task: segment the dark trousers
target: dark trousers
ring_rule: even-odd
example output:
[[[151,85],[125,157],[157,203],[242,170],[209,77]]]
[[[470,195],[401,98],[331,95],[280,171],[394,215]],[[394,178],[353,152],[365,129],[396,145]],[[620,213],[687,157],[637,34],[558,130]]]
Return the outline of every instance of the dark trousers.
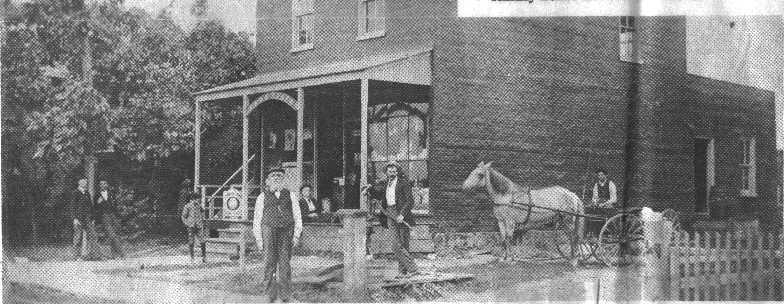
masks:
[[[288,300],[291,295],[291,255],[292,243],[294,232],[294,227],[271,227],[266,225],[262,225],[262,235],[264,255],[265,255],[264,280],[267,295],[272,300],[279,298],[283,300]],[[277,271],[277,283],[274,277]]]
[[[117,218],[114,214],[104,214],[102,217],[102,227],[105,232],[106,236],[109,241],[111,252],[113,257],[124,257],[125,253],[122,246],[117,234],[117,230],[119,226],[119,222]]]
[[[82,250],[84,239],[83,233],[85,229],[83,229],[83,222],[78,225],[73,225],[73,232],[72,253],[74,258],[82,258]]]
[[[409,251],[410,235],[410,229],[403,224],[397,222],[390,218],[388,218],[388,227],[393,230],[392,237],[393,247],[395,259],[398,261],[398,271],[402,274],[413,273],[419,271]]]

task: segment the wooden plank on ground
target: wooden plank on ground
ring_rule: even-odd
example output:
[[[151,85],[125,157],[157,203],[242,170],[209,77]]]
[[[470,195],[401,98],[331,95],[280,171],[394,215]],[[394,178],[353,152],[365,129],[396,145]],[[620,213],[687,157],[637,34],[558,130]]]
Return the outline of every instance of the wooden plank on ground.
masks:
[[[432,274],[427,274],[419,275],[408,278],[386,280],[378,286],[384,288],[396,287],[409,285],[414,284],[420,284],[442,282],[455,282],[469,280],[473,279],[475,275],[467,274],[443,273],[436,273]]]

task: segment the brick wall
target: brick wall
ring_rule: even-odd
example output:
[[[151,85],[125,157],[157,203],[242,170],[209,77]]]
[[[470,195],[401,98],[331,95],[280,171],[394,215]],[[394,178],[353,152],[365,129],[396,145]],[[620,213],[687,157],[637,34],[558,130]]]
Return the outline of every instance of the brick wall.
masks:
[[[685,19],[681,17],[637,18],[642,66],[619,61],[618,17],[544,18],[456,18],[456,3],[452,1],[387,0],[386,37],[356,42],[356,5],[355,1],[315,2],[316,25],[313,37],[314,49],[296,53],[290,53],[290,0],[260,0],[257,42],[260,72],[269,72],[433,45],[432,78],[433,99],[430,160],[431,212],[441,231],[493,231],[496,225],[487,196],[476,192],[464,192],[459,186],[479,161],[495,161],[495,167],[513,180],[535,187],[561,185],[582,196],[592,186],[594,168],[604,167],[619,187],[619,199],[623,200],[623,187],[628,183],[631,204],[670,207],[687,212],[693,207],[693,137],[710,135],[715,138],[717,155],[716,184],[726,188],[738,183],[738,171],[730,154],[740,135],[752,133],[757,135],[759,197],[751,201],[761,206],[773,192],[771,171],[763,164],[774,160],[771,95],[767,92],[685,74]],[[627,165],[632,173],[628,182],[623,178]],[[625,164],[627,149],[632,153],[632,163]],[[627,147],[627,130],[630,126],[632,143]],[[630,111],[638,118],[630,124],[627,116]],[[689,121],[702,122],[698,130]]]

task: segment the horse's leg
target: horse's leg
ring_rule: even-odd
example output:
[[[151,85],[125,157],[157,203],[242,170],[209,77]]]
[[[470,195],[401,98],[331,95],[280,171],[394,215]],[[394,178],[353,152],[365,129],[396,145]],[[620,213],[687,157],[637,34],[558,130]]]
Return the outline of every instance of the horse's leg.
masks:
[[[503,251],[501,259],[506,260],[508,256],[509,241],[510,235],[507,223],[503,220],[499,220],[498,224],[499,228],[499,230],[502,240]]]

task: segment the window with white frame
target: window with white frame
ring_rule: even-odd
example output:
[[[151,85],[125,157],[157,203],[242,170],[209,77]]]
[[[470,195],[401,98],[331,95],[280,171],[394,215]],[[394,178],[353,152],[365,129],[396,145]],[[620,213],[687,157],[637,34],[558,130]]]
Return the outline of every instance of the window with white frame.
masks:
[[[744,138],[741,140],[742,146],[742,157],[740,165],[741,173],[741,196],[756,196],[756,158],[755,138]]]
[[[636,21],[634,16],[620,16],[619,29],[619,56],[621,61],[640,63],[639,54],[635,40],[637,37],[637,28]]]
[[[292,51],[297,51],[309,49],[313,47],[312,38],[314,26],[314,15],[313,0],[292,0]]]
[[[358,39],[365,39],[383,36],[385,33],[385,0],[358,0]]]

